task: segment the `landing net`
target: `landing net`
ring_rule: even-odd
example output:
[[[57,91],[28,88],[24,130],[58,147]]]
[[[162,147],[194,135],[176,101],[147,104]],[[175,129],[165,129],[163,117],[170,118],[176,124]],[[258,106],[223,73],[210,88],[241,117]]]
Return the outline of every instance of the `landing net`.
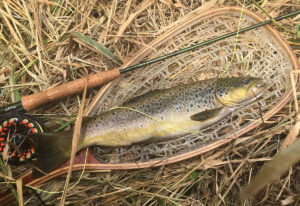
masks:
[[[97,115],[115,106],[120,106],[124,102],[131,98],[142,94],[151,90],[174,87],[176,85],[198,80],[220,77],[233,76],[251,76],[263,78],[267,85],[264,95],[258,101],[236,111],[230,116],[218,123],[200,131],[196,134],[189,134],[170,141],[156,143],[138,144],[130,146],[113,148],[105,147],[94,147],[93,153],[99,160],[110,163],[145,162],[160,159],[164,159],[194,150],[226,137],[236,131],[241,129],[260,117],[259,104],[263,114],[272,108],[291,90],[289,74],[293,67],[292,63],[287,54],[282,47],[274,37],[273,34],[263,27],[260,28],[232,37],[204,47],[143,68],[124,76],[113,85],[107,95],[99,101],[98,106],[93,109],[91,115]],[[153,50],[147,57],[149,59],[164,55],[190,46],[237,30],[239,25],[243,28],[257,23],[254,19],[244,14],[240,20],[241,13],[232,11],[220,13],[210,15],[192,24],[184,30],[179,32],[174,30],[177,34],[170,38]]]

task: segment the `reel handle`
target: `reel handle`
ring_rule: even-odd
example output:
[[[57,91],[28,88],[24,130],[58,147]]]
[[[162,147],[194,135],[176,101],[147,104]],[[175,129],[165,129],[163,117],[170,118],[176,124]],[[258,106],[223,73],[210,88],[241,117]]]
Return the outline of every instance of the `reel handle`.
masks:
[[[47,90],[43,92],[40,92],[35,94],[24,96],[22,97],[21,101],[23,108],[27,111],[36,108],[41,105],[52,101],[57,100],[66,96],[73,95],[81,92],[84,90],[86,83],[87,85],[87,89],[93,88],[95,87],[109,82],[120,77],[121,74],[119,69],[117,68],[112,70],[103,72],[97,74],[89,75],[88,77],[84,77],[80,79],[75,80]]]

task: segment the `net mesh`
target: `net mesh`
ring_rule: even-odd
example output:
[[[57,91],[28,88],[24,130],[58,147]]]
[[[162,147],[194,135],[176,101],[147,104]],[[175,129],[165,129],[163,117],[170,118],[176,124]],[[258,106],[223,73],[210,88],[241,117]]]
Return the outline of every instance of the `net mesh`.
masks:
[[[263,78],[267,85],[266,90],[262,98],[252,104],[238,110],[222,121],[207,128],[197,132],[197,134],[190,134],[170,141],[142,144],[138,144],[129,146],[112,148],[108,147],[93,147],[93,153],[100,161],[113,163],[142,162],[166,158],[188,152],[223,138],[246,126],[256,119],[261,118],[259,105],[263,114],[275,106],[287,93],[291,89],[289,77],[289,72],[293,67],[291,61],[286,53],[271,33],[261,26],[260,28],[249,31],[243,34],[239,34],[238,38],[234,36],[202,48],[166,60],[146,67],[125,75],[121,78],[113,85],[108,93],[100,100],[98,105],[92,110],[91,115],[98,115],[112,107],[122,105],[122,103],[133,97],[137,96],[154,89],[159,89],[173,87],[177,85],[201,79],[206,79],[218,77],[235,76],[239,75],[259,77]],[[237,30],[239,24],[242,28],[258,23],[249,16],[243,15],[240,24],[239,23],[241,14],[237,12],[225,12],[221,14],[215,14],[206,17],[170,38],[165,41],[152,51],[147,57],[149,59],[157,57],[228,33]]]

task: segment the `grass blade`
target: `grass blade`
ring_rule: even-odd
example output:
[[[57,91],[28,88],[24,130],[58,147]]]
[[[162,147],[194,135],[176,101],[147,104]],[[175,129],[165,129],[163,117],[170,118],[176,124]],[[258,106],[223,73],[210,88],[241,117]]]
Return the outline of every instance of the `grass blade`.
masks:
[[[114,62],[119,65],[123,64],[122,63],[122,61],[116,56],[107,48],[103,45],[96,41],[78,32],[72,32],[71,34],[77,38],[85,44],[86,44],[96,50],[99,51]]]

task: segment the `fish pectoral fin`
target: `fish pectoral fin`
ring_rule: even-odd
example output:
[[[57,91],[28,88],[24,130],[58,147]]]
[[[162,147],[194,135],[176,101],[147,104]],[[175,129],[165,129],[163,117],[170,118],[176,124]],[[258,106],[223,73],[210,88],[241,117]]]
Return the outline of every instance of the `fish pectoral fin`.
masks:
[[[200,112],[195,114],[191,116],[190,115],[191,120],[198,121],[207,121],[218,116],[223,111],[224,107],[220,107],[220,108],[213,109]]]

